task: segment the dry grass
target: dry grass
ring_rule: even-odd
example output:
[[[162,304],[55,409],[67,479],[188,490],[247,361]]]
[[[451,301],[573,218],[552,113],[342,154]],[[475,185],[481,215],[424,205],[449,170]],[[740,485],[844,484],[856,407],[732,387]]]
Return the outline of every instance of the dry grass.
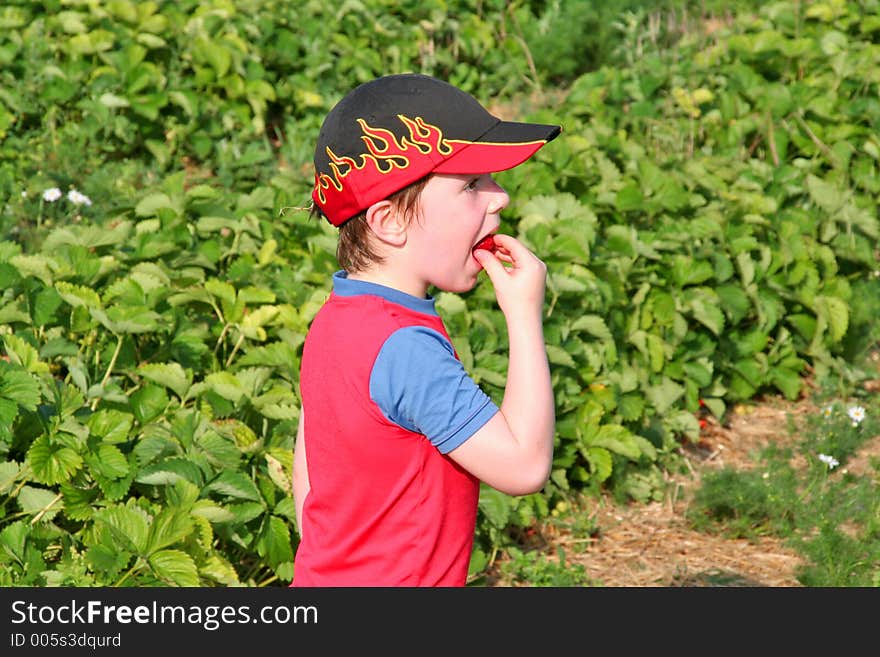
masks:
[[[807,417],[819,413],[820,409],[806,398],[793,402],[780,397],[771,397],[732,408],[723,427],[710,416],[699,443],[682,446],[686,473],[668,475],[669,493],[663,502],[621,505],[607,495],[599,499],[587,498],[581,511],[589,521],[581,525],[597,529],[587,536],[551,524],[532,537],[532,547],[555,559],[559,547],[564,548],[566,564],[582,566],[589,580],[606,587],[800,587],[796,574],[804,562],[801,556],[778,538],[766,536],[753,540],[728,538],[722,535],[695,531],[689,527],[685,516],[704,474],[727,467],[737,470],[747,470],[759,463],[761,453],[766,447],[793,445],[801,439]],[[866,441],[855,455],[834,475],[879,476],[880,440],[879,434]],[[869,393],[880,392],[880,348],[869,356],[876,368],[870,380],[862,382],[862,388]],[[795,469],[807,466],[803,457],[794,449],[791,464]],[[510,586],[502,578],[489,582],[491,586]]]
[[[697,587],[701,586],[800,587],[795,573],[802,560],[798,554],[773,537],[763,537],[755,541],[728,538],[689,529],[685,516],[694,491],[699,487],[702,473],[727,466],[742,469],[752,468],[759,452],[772,442],[779,444],[795,440],[790,429],[790,421],[818,410],[806,401],[793,403],[771,398],[758,405],[744,405],[733,408],[727,426],[711,423],[705,428],[700,443],[682,448],[689,472],[683,475],[670,476],[670,492],[665,501],[645,504],[620,505],[607,496],[589,501],[584,509],[599,530],[588,539],[551,527],[542,532],[543,549],[553,555],[558,547],[564,548],[568,564],[582,564],[589,578],[605,587]],[[505,586],[505,582],[497,581],[494,585]]]
[[[577,561],[585,566],[590,576],[606,586],[752,586],[795,587],[800,585],[794,574],[802,559],[796,552],[784,546],[782,540],[764,536],[754,541],[735,539],[694,531],[688,527],[685,517],[693,492],[699,485],[702,472],[725,467],[747,469],[753,466],[760,451],[771,443],[782,444],[793,440],[789,417],[796,422],[804,413],[815,413],[816,409],[806,402],[790,403],[775,399],[756,406],[739,406],[734,408],[727,426],[710,423],[705,429],[700,443],[685,450],[684,455],[690,467],[688,475],[675,477],[671,487],[672,493],[666,501],[642,505],[619,506],[604,500],[597,503],[595,511],[599,529],[598,539],[578,556]]]

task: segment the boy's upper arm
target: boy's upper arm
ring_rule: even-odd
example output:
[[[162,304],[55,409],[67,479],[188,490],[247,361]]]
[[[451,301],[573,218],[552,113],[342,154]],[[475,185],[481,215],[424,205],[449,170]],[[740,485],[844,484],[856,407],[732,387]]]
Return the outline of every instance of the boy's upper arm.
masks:
[[[387,419],[409,430],[424,434],[444,454],[456,448],[482,427],[498,412],[498,407],[479,387],[467,373],[455,354],[449,340],[437,331],[423,326],[410,326],[395,331],[385,342],[374,363],[370,381],[370,395]]]

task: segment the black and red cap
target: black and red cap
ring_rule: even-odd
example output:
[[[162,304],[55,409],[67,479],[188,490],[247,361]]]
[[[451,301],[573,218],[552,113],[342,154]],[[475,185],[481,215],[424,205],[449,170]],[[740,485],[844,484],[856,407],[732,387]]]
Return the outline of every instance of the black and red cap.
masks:
[[[467,174],[492,173],[512,168],[523,162],[560,133],[561,126],[504,121],[492,115],[471,95],[444,81],[421,74],[399,74],[384,76],[358,86],[342,99],[327,115],[319,133],[314,157],[315,183],[312,195],[314,202],[331,224],[338,226],[369,207],[430,173]]]

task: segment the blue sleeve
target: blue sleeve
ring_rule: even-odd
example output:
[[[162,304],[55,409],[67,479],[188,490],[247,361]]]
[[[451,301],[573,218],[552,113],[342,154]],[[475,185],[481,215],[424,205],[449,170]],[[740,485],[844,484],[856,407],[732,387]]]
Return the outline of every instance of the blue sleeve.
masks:
[[[498,407],[471,378],[455,355],[452,344],[439,332],[423,326],[410,326],[395,331],[384,343],[373,366],[370,381],[370,395],[387,419],[409,430],[424,434],[441,453],[447,453],[462,444],[498,412]]]

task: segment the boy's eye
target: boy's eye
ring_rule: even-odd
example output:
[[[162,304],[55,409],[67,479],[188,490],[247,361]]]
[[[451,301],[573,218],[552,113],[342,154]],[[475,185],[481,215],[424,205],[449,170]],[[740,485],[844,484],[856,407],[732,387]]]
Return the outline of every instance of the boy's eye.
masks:
[[[465,190],[470,191],[472,191],[476,189],[478,185],[480,179],[481,178],[477,177],[472,179],[465,185]]]

